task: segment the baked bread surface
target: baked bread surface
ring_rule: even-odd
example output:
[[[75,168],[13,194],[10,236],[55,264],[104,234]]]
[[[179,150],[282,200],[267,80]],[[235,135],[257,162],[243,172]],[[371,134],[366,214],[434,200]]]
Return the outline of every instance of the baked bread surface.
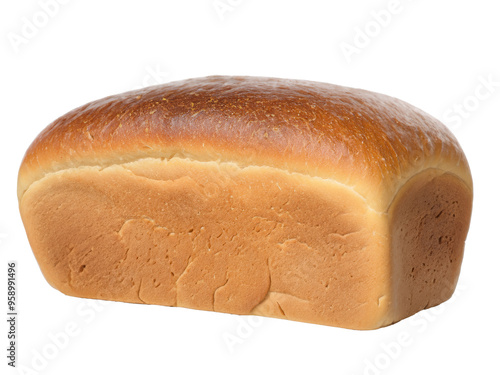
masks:
[[[29,147],[19,172],[18,194],[21,213],[30,243],[47,281],[64,293],[82,297],[186,307],[242,314],[254,314],[359,329],[369,329],[387,325],[450,298],[457,282],[472,205],[472,179],[465,156],[453,135],[437,120],[406,103],[384,95],[317,82],[251,77],[208,77],[170,83],[101,99],[73,110],[47,127]]]

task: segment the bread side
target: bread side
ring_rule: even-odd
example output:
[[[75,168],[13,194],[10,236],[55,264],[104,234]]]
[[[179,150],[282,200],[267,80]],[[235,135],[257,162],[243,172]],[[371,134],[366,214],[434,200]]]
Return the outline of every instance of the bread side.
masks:
[[[463,181],[454,175],[438,169],[428,169],[412,177],[399,191],[388,211],[388,220],[390,244],[389,255],[391,262],[393,320],[397,321],[424,309],[438,305],[451,297],[457,284],[463,257],[465,242],[470,222],[472,207],[472,191]]]
[[[349,188],[328,180],[290,173],[268,167],[239,167],[231,163],[199,162],[175,158],[170,160],[146,159],[137,162],[105,168],[87,167],[54,173],[33,184],[21,200],[21,211],[31,245],[44,275],[51,285],[69,295],[119,301],[177,306],[239,314],[255,314],[315,323],[361,329],[374,328],[386,324],[389,315],[390,275],[385,217],[369,208],[365,200]]]

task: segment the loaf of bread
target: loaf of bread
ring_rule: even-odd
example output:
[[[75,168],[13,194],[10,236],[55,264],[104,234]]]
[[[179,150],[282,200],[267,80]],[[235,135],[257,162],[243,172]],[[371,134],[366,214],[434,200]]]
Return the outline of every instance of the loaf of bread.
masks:
[[[377,93],[316,82],[269,78],[216,76],[175,82],[104,98],[75,109],[49,125],[29,147],[19,171],[18,194],[21,214],[32,250],[48,283],[68,296],[181,307],[237,314],[251,314],[356,329],[372,329],[389,325],[422,310],[440,304],[451,296],[458,280],[472,207],[472,181],[468,163],[455,137],[437,120],[403,101]]]

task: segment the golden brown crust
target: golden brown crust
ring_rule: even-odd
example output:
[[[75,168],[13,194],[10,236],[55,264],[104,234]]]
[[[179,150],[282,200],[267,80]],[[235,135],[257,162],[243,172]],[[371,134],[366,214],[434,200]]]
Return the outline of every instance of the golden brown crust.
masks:
[[[435,167],[455,173],[471,187],[472,183],[466,159],[453,135],[437,120],[404,102],[381,94],[323,83],[270,78],[216,76],[175,82],[104,98],[78,108],[61,117],[44,130],[28,149],[20,170],[18,194],[20,198],[30,184],[50,172],[83,165],[98,165],[105,166],[150,157],[188,156],[198,160],[215,160],[236,162],[241,165],[267,165],[291,171],[333,179],[353,188],[368,199],[376,210],[385,210],[399,187],[415,173],[429,167]]]

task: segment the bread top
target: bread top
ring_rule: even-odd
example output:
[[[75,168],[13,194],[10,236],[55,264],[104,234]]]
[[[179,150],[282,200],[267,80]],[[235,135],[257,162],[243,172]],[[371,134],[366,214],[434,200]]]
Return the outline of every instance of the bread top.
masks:
[[[19,171],[18,194],[19,200],[31,184],[49,173],[84,166],[107,166],[129,162],[144,158],[170,158],[176,156],[202,161],[234,162],[243,167],[251,165],[269,166],[297,173],[329,179],[349,187],[366,199],[369,206],[384,213],[397,191],[410,177],[428,168],[437,168],[456,174],[472,189],[472,181],[467,161],[456,139],[448,129],[435,118],[400,100],[381,94],[319,82],[257,77],[213,76],[185,80],[146,88],[100,99],[73,110],[55,121],[39,134],[27,151]]]

